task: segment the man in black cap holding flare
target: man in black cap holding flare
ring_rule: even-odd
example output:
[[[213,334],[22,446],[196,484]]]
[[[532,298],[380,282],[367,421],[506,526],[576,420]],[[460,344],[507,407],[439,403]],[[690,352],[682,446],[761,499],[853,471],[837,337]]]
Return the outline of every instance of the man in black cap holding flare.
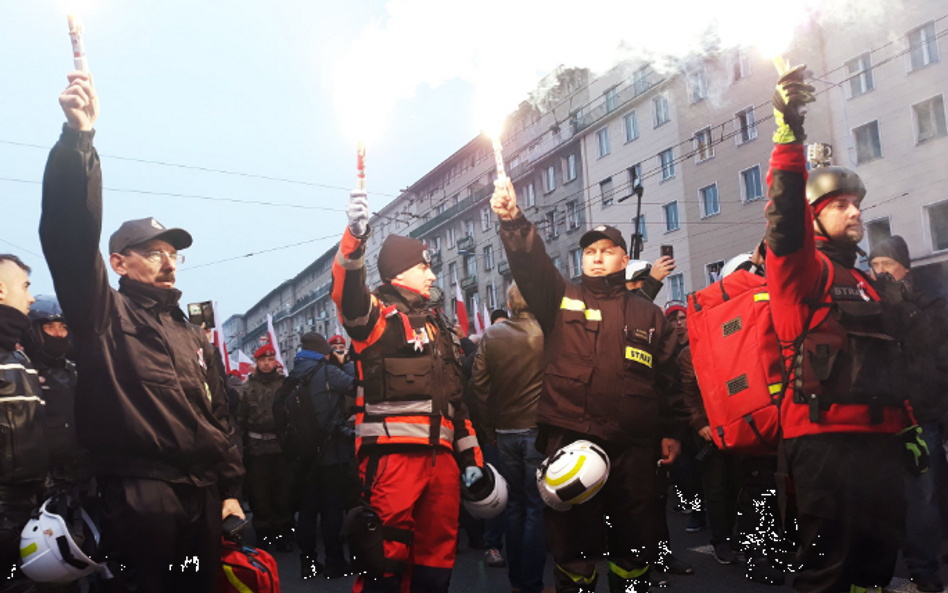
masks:
[[[201,329],[191,324],[178,305],[181,293],[174,288],[177,266],[184,258],[177,252],[192,245],[191,235],[182,229],[167,228],[152,217],[125,222],[109,239],[109,265],[120,277],[118,290],[112,289],[99,247],[102,219],[102,182],[99,158],[93,146],[93,125],[98,115],[98,103],[90,74],[76,71],[69,74],[69,85],[59,98],[67,121],[59,140],[50,153],[44,177],[40,237],[63,312],[68,317],[77,348],[79,373],[75,409],[79,443],[91,453],[103,507],[101,549],[115,578],[104,581],[105,591],[148,593],[173,591],[216,592],[220,557],[222,521],[231,515],[243,517],[238,499],[244,469],[236,443],[220,376],[209,366],[215,353]]]
[[[554,556],[556,590],[561,593],[593,592],[597,586],[596,562],[606,556],[609,562],[609,591],[647,591],[649,584],[648,558],[652,558],[656,464],[672,464],[680,448],[681,421],[672,418],[669,394],[677,372],[673,355],[676,342],[673,331],[659,307],[626,289],[625,270],[629,260],[625,241],[618,229],[603,224],[581,236],[583,274],[578,284],[567,283],[548,257],[537,229],[518,209],[513,185],[504,177],[496,181],[491,204],[501,221],[501,236],[515,280],[545,334],[545,374],[539,403],[537,449],[549,456],[577,440],[591,441],[607,453],[612,467],[601,491],[565,511],[546,510],[547,537]]]

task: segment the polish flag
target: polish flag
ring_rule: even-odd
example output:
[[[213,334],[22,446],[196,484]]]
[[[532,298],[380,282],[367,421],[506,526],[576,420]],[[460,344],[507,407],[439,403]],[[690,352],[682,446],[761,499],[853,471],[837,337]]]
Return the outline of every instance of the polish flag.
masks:
[[[287,374],[286,368],[284,364],[279,345],[276,339],[276,335],[273,326],[272,319],[272,315],[268,313],[267,316],[267,327],[269,343],[275,349],[276,357],[276,361],[280,366],[284,375]]]
[[[463,294],[458,283],[456,285],[456,314],[457,322],[460,326],[465,336],[469,335],[470,325]]]
[[[240,349],[238,352],[238,357],[235,365],[242,380],[246,381],[246,380],[250,373],[253,365],[253,360]]]
[[[476,293],[473,298],[474,315],[475,327],[475,332],[478,334],[483,334],[485,328],[484,324],[484,320],[479,309],[478,304],[479,298]]]
[[[487,303],[483,303],[482,309],[483,317],[483,323],[485,324],[484,328],[485,330],[492,325],[490,318],[490,313],[486,304]]]

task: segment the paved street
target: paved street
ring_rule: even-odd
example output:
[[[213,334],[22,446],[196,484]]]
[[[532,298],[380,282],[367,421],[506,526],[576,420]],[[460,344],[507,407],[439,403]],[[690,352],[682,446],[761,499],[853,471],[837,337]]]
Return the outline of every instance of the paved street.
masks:
[[[746,580],[743,576],[744,566],[721,566],[713,559],[709,543],[710,533],[707,529],[695,534],[686,533],[684,529],[688,519],[673,513],[670,518],[674,553],[679,557],[695,565],[696,574],[687,576],[672,576],[669,591],[678,593],[783,592],[791,591],[789,584],[779,587],[769,587]],[[451,593],[507,593],[510,589],[505,569],[488,568],[483,560],[483,551],[468,549],[463,543],[453,572]],[[347,593],[351,590],[353,577],[329,581],[319,578],[309,581],[301,581],[299,573],[298,553],[281,554],[274,553],[280,567],[281,587],[285,593],[319,592],[332,593]],[[897,577],[886,591],[894,593],[914,593],[916,588],[907,581],[907,575],[900,565]],[[552,558],[547,563],[547,585],[552,586]],[[604,593],[608,590],[605,579],[601,577],[597,591]],[[605,569],[604,564],[600,569],[600,575]]]

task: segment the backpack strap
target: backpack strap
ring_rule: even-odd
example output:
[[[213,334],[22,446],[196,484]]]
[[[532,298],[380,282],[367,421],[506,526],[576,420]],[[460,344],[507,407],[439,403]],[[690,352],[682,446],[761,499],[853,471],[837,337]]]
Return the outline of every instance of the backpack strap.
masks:
[[[699,302],[697,298],[697,292],[692,292],[690,296],[695,310],[695,312],[699,312],[703,309]]]

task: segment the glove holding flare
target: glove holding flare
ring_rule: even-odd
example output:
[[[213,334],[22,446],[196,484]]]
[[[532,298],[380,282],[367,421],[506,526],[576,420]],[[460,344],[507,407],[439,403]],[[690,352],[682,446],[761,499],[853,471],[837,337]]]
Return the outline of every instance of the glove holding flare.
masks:
[[[352,235],[358,238],[362,238],[366,233],[368,228],[370,212],[367,197],[365,190],[354,190],[350,192],[350,198],[346,208],[349,229]]]
[[[908,470],[910,474],[917,477],[922,475],[928,471],[930,464],[930,455],[928,445],[922,437],[922,429],[917,424],[901,430],[898,434],[903,445],[904,454]]]
[[[816,88],[804,82],[806,66],[800,65],[783,74],[778,81],[773,98],[774,114],[777,128],[772,140],[777,144],[783,144],[802,143],[806,138],[803,126],[805,118],[805,105],[815,101],[814,92]]]

